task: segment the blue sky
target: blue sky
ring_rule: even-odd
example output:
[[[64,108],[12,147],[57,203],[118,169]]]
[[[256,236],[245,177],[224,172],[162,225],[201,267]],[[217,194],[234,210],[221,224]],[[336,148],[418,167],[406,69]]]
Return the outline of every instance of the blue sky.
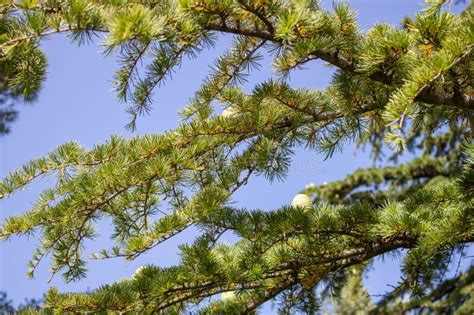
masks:
[[[44,155],[66,141],[75,140],[87,147],[103,142],[113,134],[129,137],[138,134],[155,133],[174,128],[178,122],[177,112],[185,105],[208,72],[208,66],[229,41],[227,36],[213,51],[205,51],[197,60],[187,60],[166,84],[155,92],[154,109],[150,116],[141,118],[138,122],[138,130],[133,134],[123,129],[129,118],[125,112],[126,104],[117,102],[111,83],[113,73],[117,66],[114,58],[104,58],[98,45],[87,45],[79,47],[70,44],[68,39],[63,36],[56,36],[42,42],[49,61],[48,77],[38,99],[34,104],[22,106],[19,119],[14,123],[11,134],[0,139],[0,178],[5,176],[31,159]],[[120,260],[93,261],[88,264],[89,272],[87,278],[79,282],[65,284],[59,275],[48,284],[49,266],[47,261],[41,265],[34,280],[26,277],[27,264],[38,241],[35,237],[16,239],[0,244],[0,290],[8,291],[8,296],[18,303],[26,297],[40,297],[51,285],[67,291],[92,289],[120,278],[131,276],[137,267],[146,264],[172,265],[178,261],[176,248],[178,244],[191,241],[196,234],[196,230],[189,230],[178,237],[131,262]],[[369,166],[371,162],[367,154],[360,152],[355,155],[353,145],[348,145],[342,154],[336,154],[332,159],[325,161],[314,152],[301,148],[297,149],[290,173],[284,182],[269,183],[263,178],[253,178],[233,199],[237,205],[252,208],[273,209],[290,203],[294,195],[310,182],[319,183],[342,178],[359,167]],[[411,15],[421,7],[421,1],[405,0],[359,0],[350,2],[352,7],[359,12],[358,18],[362,28],[367,29],[376,22],[388,22],[397,25],[404,16]],[[0,219],[25,211],[30,207],[43,188],[54,183],[54,178],[42,180],[6,200],[0,200]],[[396,261],[388,258],[384,261],[378,261],[367,282],[370,294],[380,294],[390,289],[387,284],[396,282],[399,278]],[[295,86],[321,89],[328,85],[332,70],[316,61],[305,69],[293,74],[291,84]],[[99,232],[104,234],[94,242],[87,243],[85,254],[105,248],[111,244],[107,237],[110,230],[110,222],[99,224]],[[272,76],[271,66],[264,60],[262,70],[253,74],[246,87],[250,88],[256,83]],[[272,312],[267,306],[264,313]],[[460,6],[452,9],[458,12]],[[331,1],[323,1],[327,6]]]

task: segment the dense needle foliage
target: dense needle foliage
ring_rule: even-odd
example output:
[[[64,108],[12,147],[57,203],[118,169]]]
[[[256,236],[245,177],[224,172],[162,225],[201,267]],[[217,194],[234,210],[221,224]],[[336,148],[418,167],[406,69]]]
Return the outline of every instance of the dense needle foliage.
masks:
[[[63,144],[50,154],[29,163],[0,182],[0,198],[7,198],[41,176],[56,176],[57,184],[44,191],[30,211],[4,220],[0,233],[2,239],[35,232],[42,240],[30,263],[30,276],[45,256],[50,255],[52,276],[60,272],[68,282],[86,275],[83,240],[95,237],[95,221],[112,219],[116,246],[88,256],[94,260],[120,256],[131,260],[193,226],[200,229],[200,235],[180,248],[181,262],[173,267],[144,266],[131,277],[86,293],[62,293],[52,288],[43,304],[49,310],[86,312],[95,311],[180,313],[198,309],[202,313],[253,313],[267,300],[278,299],[281,313],[318,312],[324,293],[341,293],[341,301],[334,307],[341,313],[353,313],[348,307],[366,308],[360,312],[382,313],[411,311],[467,314],[473,312],[473,270],[458,270],[454,278],[446,280],[445,273],[452,260],[474,241],[473,215],[474,199],[474,146],[471,141],[474,118],[473,62],[474,24],[472,4],[458,15],[446,11],[444,0],[427,0],[425,9],[404,20],[400,27],[379,23],[364,33],[357,27],[356,16],[348,4],[335,2],[329,11],[316,0],[147,0],[141,1],[119,0],[3,0],[0,9],[0,66],[7,67],[9,76],[3,78],[11,89],[21,91],[26,96],[38,90],[44,78],[46,63],[38,44],[44,37],[63,32],[80,45],[99,38],[106,54],[117,56],[120,67],[113,79],[119,99],[130,103],[130,128],[134,129],[138,117],[150,111],[154,92],[184,60],[212,47],[224,32],[235,37],[230,49],[217,59],[205,81],[181,113],[184,118],[178,128],[164,133],[126,139],[115,137],[89,150],[74,142]],[[309,186],[301,192],[312,198],[309,204],[302,195],[292,204],[270,211],[232,208],[232,194],[255,176],[262,175],[270,180],[284,180],[296,146],[304,145],[329,158],[347,142],[370,147],[375,160],[383,161],[383,143],[390,145],[390,159],[396,161],[404,151],[418,156],[405,164],[359,170],[342,180],[321,186]],[[375,257],[390,253],[402,253],[403,281],[376,304],[361,299],[361,275]],[[288,73],[318,58],[335,69],[331,85],[325,90],[295,89],[287,82]],[[265,53],[272,57],[276,78],[257,84],[250,93],[242,90],[242,84]],[[219,238],[229,230],[240,238],[234,245],[221,242]],[[351,296],[361,303],[351,303]]]

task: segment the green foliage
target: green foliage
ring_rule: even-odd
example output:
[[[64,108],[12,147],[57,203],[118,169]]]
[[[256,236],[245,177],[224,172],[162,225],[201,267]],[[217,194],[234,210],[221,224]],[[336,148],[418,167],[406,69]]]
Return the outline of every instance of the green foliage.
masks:
[[[0,291],[0,314],[11,314],[15,313],[22,314],[36,314],[40,312],[41,306],[41,300],[31,299],[25,299],[24,303],[21,303],[18,307],[14,307],[12,301],[8,299],[6,292]],[[43,312],[47,314],[47,311]]]
[[[10,129],[10,124],[16,119],[17,111],[14,104],[24,101],[32,101],[41,87],[45,76],[47,62],[43,53],[38,49],[36,41],[32,39],[32,43],[28,44],[16,42],[9,42],[8,35],[12,28],[19,27],[18,23],[4,15],[0,16],[0,45],[2,48],[0,63],[0,135],[8,133]],[[35,15],[28,15],[28,25],[39,33],[43,30],[39,24],[41,19]]]
[[[381,168],[375,167],[364,169],[359,169],[342,180],[333,182],[320,186],[310,186],[303,191],[306,194],[315,196],[316,200],[327,202],[334,204],[343,203],[351,204],[359,202],[369,202],[377,204],[385,203],[388,200],[402,200],[406,198],[407,194],[418,188],[431,182],[439,182],[440,178],[459,171],[459,167],[455,164],[451,165],[447,163],[445,158],[433,158],[429,156],[424,156],[415,159],[407,163],[395,166],[389,166]]]
[[[348,277],[347,283],[342,290],[340,298],[335,308],[336,314],[367,314],[373,307],[371,300],[363,285],[362,281],[362,277],[361,270],[357,270],[357,268],[353,268],[347,272],[351,273]]]
[[[106,33],[102,44],[106,55],[116,52],[120,66],[113,81],[119,99],[130,103],[131,123],[127,126],[134,129],[138,116],[150,112],[155,89],[165,82],[185,58],[193,58],[219,40],[218,34],[231,34],[235,37],[229,49],[218,57],[200,88],[182,111],[183,120],[174,131],[126,139],[114,136],[104,144],[87,149],[71,142],[13,172],[0,183],[0,198],[7,198],[42,176],[55,176],[59,181],[43,192],[31,210],[5,220],[0,231],[1,238],[37,233],[42,241],[29,264],[31,277],[42,259],[50,254],[52,276],[61,272],[67,282],[86,276],[83,242],[96,236],[94,227],[97,220],[109,219],[113,222],[115,246],[89,255],[93,260],[120,256],[132,260],[192,226],[201,230],[198,238],[180,248],[181,262],[170,268],[147,266],[128,278],[87,293],[62,293],[52,288],[44,302],[47,309],[58,312],[133,312],[184,313],[195,307],[202,313],[251,313],[271,298],[279,301],[279,313],[319,312],[322,291],[340,293],[339,307],[350,313],[366,308],[373,312],[396,310],[400,305],[410,311],[427,307],[420,302],[436,297],[429,306],[430,310],[464,311],[473,305],[468,293],[471,270],[450,280],[443,279],[454,253],[473,243],[474,148],[471,141],[474,110],[472,75],[473,14],[471,6],[459,16],[442,10],[444,1],[428,1],[426,9],[407,20],[401,28],[379,23],[363,35],[348,4],[335,3],[330,11],[323,10],[318,1],[240,0],[216,1],[71,1],[32,1],[2,4],[0,63],[10,89],[19,91],[27,98],[35,94],[44,79],[46,60],[37,46],[42,37],[63,32],[80,45],[94,39],[95,33]],[[299,198],[294,204],[271,211],[232,208],[233,194],[256,175],[272,181],[286,178],[296,146],[304,145],[328,159],[347,142],[371,147],[375,161],[383,161],[383,140],[394,149],[389,159],[396,161],[404,151],[417,156],[407,163],[359,170],[342,180],[324,185],[308,187]],[[350,297],[362,293],[360,278],[348,277],[353,267],[362,272],[373,258],[402,251],[403,284],[374,306],[365,297],[363,305],[355,305]],[[291,71],[317,58],[336,68],[330,87],[321,91],[293,88],[286,80]],[[242,86],[266,52],[272,58],[277,77],[259,83],[247,93]],[[239,237],[235,244],[223,244],[219,238],[228,231]],[[446,280],[459,286],[438,294]]]

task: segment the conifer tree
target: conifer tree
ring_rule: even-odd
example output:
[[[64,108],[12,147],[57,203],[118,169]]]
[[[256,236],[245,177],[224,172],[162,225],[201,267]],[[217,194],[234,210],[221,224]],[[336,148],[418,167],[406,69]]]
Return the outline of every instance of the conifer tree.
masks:
[[[120,257],[130,260],[158,246],[193,225],[201,234],[180,248],[181,262],[173,267],[144,266],[131,277],[86,293],[65,293],[51,288],[45,299],[44,308],[60,312],[129,312],[184,313],[192,307],[203,314],[252,313],[268,300],[278,299],[281,313],[305,312],[310,314],[320,310],[320,292],[344,287],[350,268],[364,269],[371,260],[388,253],[404,251],[401,266],[403,279],[392,292],[370,308],[373,314],[410,311],[472,314],[473,270],[461,270],[450,280],[444,275],[456,252],[462,253],[474,240],[474,145],[471,140],[474,117],[473,63],[474,23],[472,5],[458,15],[445,10],[445,0],[426,0],[426,8],[403,21],[402,27],[378,23],[365,33],[358,28],[355,14],[346,3],[335,2],[328,11],[317,0],[67,0],[3,0],[1,5],[0,40],[1,64],[8,68],[8,85],[27,95],[42,85],[46,64],[38,43],[45,37],[64,32],[79,44],[95,41],[97,34],[106,54],[117,56],[120,67],[113,77],[118,98],[129,103],[130,129],[134,128],[140,115],[150,112],[154,92],[184,60],[212,47],[222,33],[235,36],[231,47],[217,59],[206,80],[182,111],[183,120],[174,131],[125,139],[115,136],[89,150],[74,142],[64,144],[46,156],[32,161],[0,182],[0,198],[7,198],[42,176],[55,176],[58,184],[44,190],[33,207],[25,213],[5,219],[0,231],[1,238],[35,233],[42,239],[30,262],[29,274],[33,276],[37,265],[50,255],[52,277],[60,272],[67,281],[83,278],[87,272],[83,241],[95,237],[95,221],[111,218],[115,230],[112,236],[116,246],[88,256],[93,259]],[[304,189],[293,204],[269,211],[232,207],[233,194],[255,176],[265,176],[269,181],[285,179],[295,146],[305,145],[328,159],[347,142],[370,147],[376,161],[388,161],[382,154],[385,143],[391,148],[389,160],[396,161],[404,151],[418,156],[407,163],[359,170],[340,181]],[[322,90],[293,88],[286,79],[290,72],[315,60],[321,60],[336,69],[329,88]],[[276,79],[258,83],[250,93],[243,90],[242,84],[265,53],[271,55]],[[221,234],[231,231],[240,238],[234,245],[220,242]]]
[[[36,58],[36,60],[32,61],[34,66],[42,69],[31,70],[29,65],[24,64],[29,61],[22,59],[21,52],[18,51],[9,57],[3,56],[0,62],[0,136],[7,134],[10,132],[12,122],[16,120],[18,113],[17,107],[19,103],[30,102],[35,99],[38,91],[41,87],[41,82],[45,72],[46,60],[41,52],[38,49],[37,55],[31,58]],[[29,76],[33,70],[38,79],[35,83],[26,81],[22,83],[19,82],[15,83],[15,78],[19,79],[20,75]],[[5,33],[1,29],[0,34]]]
[[[44,78],[46,67],[46,58],[38,47],[37,39],[31,38],[28,44],[18,42],[10,45],[3,45],[0,54],[0,136],[6,134],[10,131],[10,125],[17,117],[17,111],[16,107],[18,103],[34,100]],[[12,27],[16,27],[15,23],[5,21],[10,12],[9,6],[1,3],[0,8],[1,21],[0,24],[0,42],[2,43],[9,39],[9,33]]]
[[[332,303],[327,303],[325,309],[323,309],[323,314],[330,314],[334,313],[342,315],[359,315],[368,314],[373,307],[371,299],[362,282],[362,266],[358,266],[356,267],[348,268],[346,271],[348,274],[346,282],[337,299],[333,299]]]

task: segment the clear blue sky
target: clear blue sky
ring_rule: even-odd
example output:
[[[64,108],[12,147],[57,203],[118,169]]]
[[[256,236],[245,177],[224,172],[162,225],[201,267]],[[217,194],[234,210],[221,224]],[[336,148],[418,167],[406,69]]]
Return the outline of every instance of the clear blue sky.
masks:
[[[66,141],[75,140],[88,147],[104,142],[112,133],[128,137],[133,135],[123,129],[129,118],[125,112],[126,104],[118,103],[112,90],[111,78],[117,66],[113,58],[106,59],[99,53],[100,47],[96,45],[76,46],[70,44],[66,37],[57,36],[41,42],[49,61],[48,78],[38,100],[34,104],[22,106],[19,119],[14,123],[11,134],[0,139],[0,178],[5,176],[31,159],[44,155]],[[47,260],[40,266],[35,279],[26,279],[27,264],[38,241],[35,237],[16,239],[0,244],[0,290],[5,291],[17,303],[28,297],[40,297],[51,285],[67,291],[93,289],[103,284],[132,275],[137,267],[147,263],[165,266],[175,264],[178,259],[176,248],[179,243],[192,241],[196,231],[190,230],[132,262],[121,260],[92,261],[88,264],[89,272],[87,278],[79,282],[66,284],[59,275],[49,284],[49,265]],[[263,178],[253,178],[233,199],[237,205],[253,208],[273,209],[290,203],[295,194],[310,182],[319,183],[342,178],[359,167],[369,166],[371,162],[366,154],[359,152],[355,155],[353,145],[348,145],[342,154],[335,155],[333,159],[325,161],[315,153],[301,148],[297,150],[290,173],[285,182],[269,183]],[[207,73],[208,66],[225,46],[219,45],[216,50],[206,51],[196,60],[188,60],[166,85],[155,92],[153,114],[139,120],[137,134],[156,133],[175,127],[178,121],[177,111],[184,106]],[[359,0],[349,2],[359,12],[358,19],[363,29],[367,29],[376,22],[387,22],[398,25],[401,19],[421,8],[421,0]],[[27,210],[44,187],[55,182],[51,177],[28,187],[9,199],[0,201],[0,219]],[[370,294],[380,294],[390,289],[387,284],[396,282],[399,278],[397,262],[387,257],[385,263],[379,259],[367,282]],[[293,74],[291,84],[295,86],[323,89],[330,81],[331,70],[316,61],[305,69]],[[99,225],[99,232],[105,234],[95,241],[87,243],[85,254],[105,248],[111,244],[108,238],[111,225],[107,222]],[[249,89],[259,81],[272,76],[271,67],[265,61],[261,71],[254,74],[248,84]],[[265,307],[264,313],[271,313],[271,307]],[[331,1],[322,0],[325,5],[330,5]],[[230,38],[224,38],[222,43],[227,43]],[[459,12],[461,6],[452,9]]]

